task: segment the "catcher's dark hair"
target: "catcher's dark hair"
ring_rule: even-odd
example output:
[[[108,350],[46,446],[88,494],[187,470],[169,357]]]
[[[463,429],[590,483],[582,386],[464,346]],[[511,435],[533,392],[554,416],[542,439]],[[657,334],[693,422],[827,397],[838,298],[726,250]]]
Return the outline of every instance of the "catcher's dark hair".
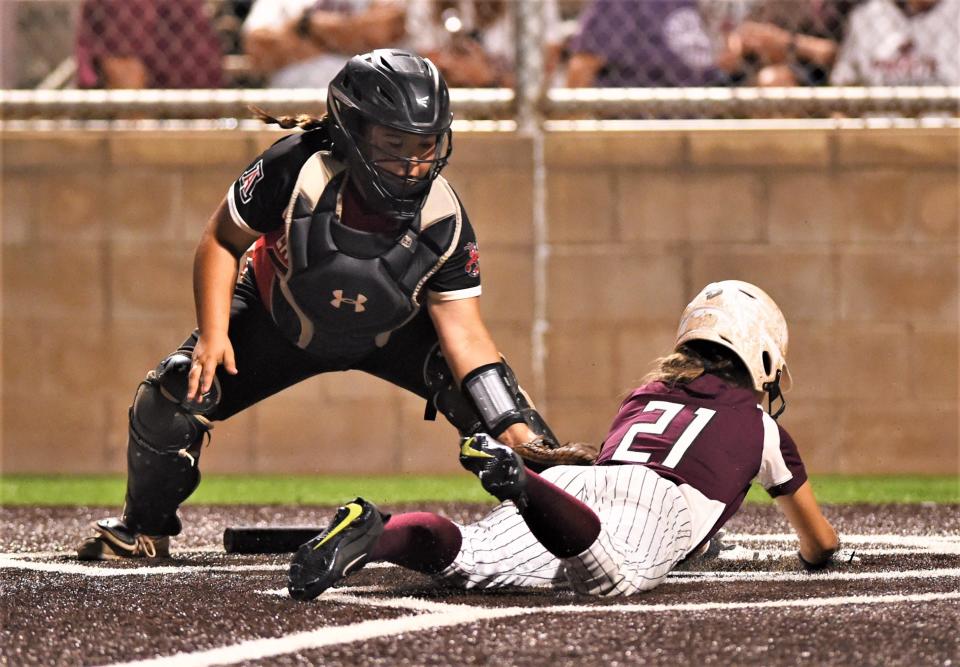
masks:
[[[753,381],[746,367],[736,354],[727,347],[708,341],[697,340],[684,343],[672,354],[655,360],[654,367],[642,380],[641,385],[657,381],[671,385],[688,383],[706,373],[717,376],[729,384],[748,389],[753,391]]]

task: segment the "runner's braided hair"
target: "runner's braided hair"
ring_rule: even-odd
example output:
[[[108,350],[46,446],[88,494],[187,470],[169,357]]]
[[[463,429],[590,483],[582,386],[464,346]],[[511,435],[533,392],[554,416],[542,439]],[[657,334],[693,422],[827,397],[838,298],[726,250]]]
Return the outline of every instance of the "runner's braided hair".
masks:
[[[729,384],[752,390],[753,382],[744,364],[733,351],[721,345],[708,341],[695,340],[683,344],[672,354],[655,360],[653,369],[642,379],[641,384],[658,381],[671,385],[688,383],[704,374],[715,375]]]

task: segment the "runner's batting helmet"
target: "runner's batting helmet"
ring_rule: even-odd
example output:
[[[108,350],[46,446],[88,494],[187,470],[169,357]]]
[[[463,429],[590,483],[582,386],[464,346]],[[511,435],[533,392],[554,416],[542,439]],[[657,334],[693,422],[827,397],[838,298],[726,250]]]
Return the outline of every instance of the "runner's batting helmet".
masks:
[[[743,361],[751,377],[755,390],[769,393],[774,400],[780,392],[789,390],[792,380],[786,365],[788,338],[787,326],[784,316],[772,298],[759,288],[749,283],[735,280],[728,280],[707,285],[687,306],[682,314],[676,341],[677,347],[689,341],[707,340],[729,348]]]

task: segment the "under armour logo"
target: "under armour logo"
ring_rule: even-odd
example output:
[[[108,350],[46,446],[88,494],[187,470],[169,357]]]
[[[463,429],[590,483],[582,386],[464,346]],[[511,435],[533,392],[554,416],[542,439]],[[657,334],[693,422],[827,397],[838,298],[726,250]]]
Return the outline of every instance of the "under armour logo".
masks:
[[[358,294],[356,299],[348,298],[343,297],[343,290],[337,289],[332,292],[334,299],[330,302],[333,307],[340,308],[342,303],[352,304],[356,313],[365,311],[364,303],[367,301],[367,297],[360,293]]]

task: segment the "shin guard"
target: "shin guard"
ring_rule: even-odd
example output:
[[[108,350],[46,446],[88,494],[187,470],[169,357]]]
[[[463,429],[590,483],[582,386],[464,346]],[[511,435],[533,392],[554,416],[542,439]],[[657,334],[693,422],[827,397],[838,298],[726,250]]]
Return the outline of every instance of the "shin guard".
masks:
[[[178,353],[167,359],[141,383],[129,412],[128,477],[123,520],[132,531],[152,535],[177,535],[182,528],[176,513],[179,505],[191,495],[200,482],[198,462],[204,439],[211,427],[209,420],[185,403],[185,384],[182,377],[189,367],[190,358]],[[207,413],[214,406],[204,406]]]

